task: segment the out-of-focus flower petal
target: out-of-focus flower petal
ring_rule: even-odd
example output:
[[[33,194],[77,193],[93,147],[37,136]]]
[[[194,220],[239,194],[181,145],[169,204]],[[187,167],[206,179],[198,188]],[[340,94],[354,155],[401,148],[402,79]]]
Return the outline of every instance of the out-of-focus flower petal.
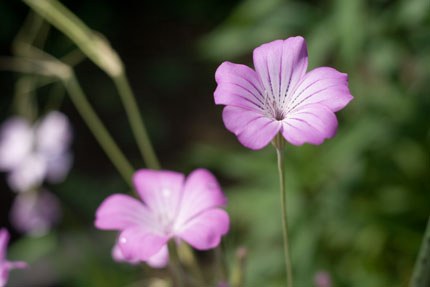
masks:
[[[147,260],[146,263],[150,266],[154,268],[163,268],[167,265],[169,257],[168,254],[168,250],[167,245],[164,245],[161,249]],[[128,260],[127,260],[118,244],[120,243],[117,243],[112,250],[112,256],[116,262],[125,262],[132,265],[137,265],[138,263],[142,261],[138,258],[132,258]]]
[[[119,250],[115,247],[113,251],[113,257],[118,261],[124,261],[132,263],[139,261],[145,261],[153,267],[163,267],[167,262],[167,240],[174,238],[182,238],[197,248],[202,249],[212,248],[219,244],[222,235],[227,233],[229,226],[229,218],[227,212],[216,207],[225,205],[226,201],[214,176],[208,170],[200,169],[193,172],[184,183],[184,174],[168,171],[143,169],[136,172],[133,178],[136,189],[144,203],[125,195],[116,194],[109,197],[101,204],[96,213],[95,226],[101,229],[112,229],[121,231],[118,241]]]
[[[289,100],[289,110],[293,112],[295,108],[313,103],[320,103],[325,105],[330,108],[333,112],[337,111],[345,107],[353,98],[348,89],[348,78],[347,74],[338,72],[337,70],[327,67],[321,67],[312,70],[305,75],[303,79],[297,87]]]
[[[42,183],[44,178],[46,174],[46,168],[47,168],[45,159],[40,155],[34,153],[29,155],[17,166],[8,174],[7,179],[9,185],[13,190],[23,192],[38,186]]]
[[[256,150],[265,147],[275,136],[279,131],[281,127],[281,122],[271,119],[264,115],[251,111],[240,108],[229,106],[225,106],[223,113],[223,120],[227,129],[231,131],[237,135],[240,142],[248,148]]]
[[[216,208],[207,210],[197,215],[182,226],[176,235],[178,236],[187,242],[196,249],[203,250],[214,248],[220,243],[221,237],[227,233],[229,229],[229,216],[224,210]]]
[[[116,262],[124,262],[128,263],[132,265],[136,265],[139,264],[140,260],[139,258],[134,258],[130,260],[127,260],[124,255],[118,243],[116,244],[115,244],[112,250],[112,256]]]
[[[141,226],[135,226],[124,230],[119,237],[118,243],[123,253],[124,257],[127,261],[132,260],[140,259],[142,261],[147,261],[151,257],[160,251],[160,250],[167,242],[169,238],[157,235],[146,229]]]
[[[0,262],[2,262],[6,257],[7,247],[9,240],[10,236],[8,232],[5,228],[1,228],[3,229],[0,229]]]
[[[36,124],[36,147],[38,151],[43,153],[49,156],[53,154],[60,154],[66,152],[69,146],[72,136],[71,127],[69,122],[66,116],[61,113],[56,111],[52,111],[45,116],[40,122]]]
[[[152,224],[153,217],[144,205],[138,200],[127,195],[119,194],[114,194],[105,199],[96,211],[96,217],[95,226],[100,229],[119,230],[138,225],[142,225],[146,224],[148,230]]]
[[[218,85],[214,95],[216,104],[227,105],[263,112],[264,110],[264,100],[263,89],[257,74],[255,71],[244,65],[229,63],[231,62],[224,62],[217,69],[215,76]]]
[[[0,170],[7,171],[14,169],[30,154],[33,147],[33,133],[32,129],[30,125],[25,119],[17,117],[13,117],[6,121],[0,128]]]
[[[329,273],[325,271],[319,271],[315,274],[314,279],[315,287],[330,287],[332,286],[332,282],[331,277]]]
[[[282,134],[286,140],[295,145],[301,145],[305,143],[310,143],[316,145],[321,144],[324,140],[324,139],[333,137],[336,133],[337,129],[337,120],[335,114],[327,107],[325,105],[316,103],[317,104],[311,104],[298,108],[294,112],[289,114],[286,119],[283,120]]]
[[[217,207],[226,206],[227,201],[221,190],[221,188],[212,173],[205,169],[196,169],[188,176],[185,182],[181,203],[180,211],[176,220],[176,225],[179,226],[198,214],[207,209]]]
[[[54,183],[58,183],[63,181],[67,175],[72,165],[73,160],[73,156],[70,152],[66,152],[47,158],[47,170],[46,177],[49,182]]]
[[[6,260],[7,245],[9,240],[9,233],[5,228],[1,228],[3,229],[0,229],[0,287],[5,287],[8,280],[9,272],[12,269],[20,268],[24,268],[28,266],[25,262],[17,261],[13,262]]]
[[[278,105],[282,105],[282,103],[299,82],[306,72],[308,61],[307,50],[305,40],[300,36],[295,37],[291,37],[285,40],[278,40],[264,44],[256,48],[253,53],[254,66],[258,74],[271,101],[275,101]]]
[[[61,210],[59,201],[55,195],[45,190],[37,191],[22,193],[17,195],[11,209],[10,216],[10,220],[15,229],[23,233],[35,236],[41,236],[50,230],[52,226],[58,222],[61,216]]]
[[[134,174],[133,181],[137,191],[144,202],[152,211],[161,214],[165,214],[170,217],[176,216],[178,206],[182,193],[182,188],[184,181],[184,176],[183,174],[171,171],[161,171],[157,170],[141,169]]]
[[[154,268],[163,268],[167,266],[169,259],[169,255],[167,245],[164,245],[160,250],[159,252],[155,254],[146,261],[148,265]]]

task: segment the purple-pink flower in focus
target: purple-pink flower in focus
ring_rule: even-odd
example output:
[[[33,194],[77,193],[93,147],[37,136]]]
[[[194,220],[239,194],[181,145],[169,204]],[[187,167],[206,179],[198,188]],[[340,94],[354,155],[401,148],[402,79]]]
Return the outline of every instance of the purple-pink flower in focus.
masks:
[[[134,263],[145,261],[155,267],[164,267],[168,261],[167,242],[172,238],[184,240],[196,249],[203,250],[214,248],[220,243],[221,237],[227,233],[229,228],[229,216],[221,207],[226,206],[226,200],[216,179],[210,172],[204,169],[198,169],[194,171],[185,179],[184,175],[176,172],[141,169],[135,173],[133,180],[138,194],[142,201],[136,199],[130,196],[122,194],[114,194],[105,199],[96,212],[95,226],[100,229],[121,231],[116,246],[113,251],[113,255],[116,260]]]
[[[23,118],[15,116],[7,120],[0,128],[0,171],[4,171],[8,173],[7,181],[10,187],[16,191],[27,191],[32,188],[39,186],[45,178],[52,182],[59,182],[63,180],[67,174],[71,166],[72,160],[72,154],[68,151],[72,135],[70,124],[66,116],[58,112],[54,111],[49,113],[43,118],[33,125]]]
[[[257,47],[253,53],[255,71],[247,66],[228,62],[222,63],[218,68],[215,75],[218,86],[214,93],[215,103],[221,105],[226,105],[223,111],[223,120],[227,129],[234,133],[242,144],[251,149],[260,149],[266,146],[279,132],[290,144],[299,145],[306,143],[317,145],[322,143],[324,139],[333,137],[337,129],[337,120],[334,112],[344,108],[352,98],[348,86],[347,75],[329,67],[320,67],[307,72],[308,60],[306,44],[304,39],[299,36],[289,38],[285,40],[277,40]]]
[[[18,194],[15,199],[10,212],[10,221],[14,228],[20,232],[34,236],[41,236],[50,230],[52,226],[58,222],[61,216],[60,202],[54,194],[46,190],[42,189],[42,190],[32,191]]]
[[[28,265],[24,262],[19,262],[21,261],[13,262],[9,261],[6,259],[7,247],[9,239],[10,236],[8,232],[5,228],[1,228],[0,231],[0,287],[6,286],[7,280],[8,280],[9,272],[11,269],[20,268],[24,268]]]

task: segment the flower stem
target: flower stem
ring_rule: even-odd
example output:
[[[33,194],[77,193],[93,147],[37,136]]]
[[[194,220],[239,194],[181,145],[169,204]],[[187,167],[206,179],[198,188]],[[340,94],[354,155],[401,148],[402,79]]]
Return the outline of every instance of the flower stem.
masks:
[[[277,153],[279,178],[280,178],[280,191],[281,203],[282,217],[283,234],[284,252],[286,265],[287,287],[293,287],[293,278],[291,262],[289,247],[288,238],[288,225],[286,207],[286,198],[285,200],[286,194],[285,186],[284,169],[284,149],[283,145],[284,145],[283,139],[281,135],[277,135],[275,139],[276,143],[275,145]]]
[[[171,240],[169,240],[167,244],[169,253],[169,266],[173,280],[174,286],[181,287],[185,286],[184,283],[184,279],[182,267],[180,261],[178,252],[176,244],[172,238]]]
[[[422,242],[421,246],[414,269],[412,278],[409,287],[424,287],[430,285],[430,271],[429,273],[430,267],[430,216],[429,218],[427,226]]]
[[[138,106],[123,69],[122,72],[116,76],[112,77],[121,98],[127,114],[131,127],[136,139],[139,149],[144,160],[149,168],[154,169],[160,169],[160,165],[154,151],[149,138],[147,134],[145,126],[143,121],[139,112]]]
[[[22,0],[26,4],[38,14],[55,27],[61,31],[74,42],[85,55],[109,75],[115,83],[123,103],[133,132],[137,141],[138,146],[144,160],[149,168],[159,170],[160,166],[154,152],[141,117],[132,91],[125,75],[124,66],[121,60],[105,38],[94,32],[79,18],[74,14],[65,6],[57,0],[44,1]]]
[[[205,281],[205,277],[200,268],[194,253],[192,249],[189,245],[184,242],[182,242],[177,248],[177,250],[179,257],[180,262],[184,265],[184,267],[190,271],[196,284],[193,285],[200,286],[198,285],[205,286],[208,284]]]
[[[63,79],[66,88],[73,103],[100,145],[127,183],[132,187],[132,176],[134,172],[133,168],[116,144],[98,117],[88,101],[75,75],[72,73],[70,77]]]

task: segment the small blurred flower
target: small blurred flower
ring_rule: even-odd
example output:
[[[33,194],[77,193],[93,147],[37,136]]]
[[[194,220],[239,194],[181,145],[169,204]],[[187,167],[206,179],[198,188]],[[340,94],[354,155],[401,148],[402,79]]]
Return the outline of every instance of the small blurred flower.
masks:
[[[172,238],[183,239],[196,249],[203,250],[214,248],[220,243],[221,237],[227,233],[229,228],[229,216],[225,211],[219,208],[226,205],[226,200],[216,179],[210,172],[204,169],[198,169],[194,171],[185,179],[183,174],[170,171],[162,171],[143,169],[136,172],[133,179],[137,191],[143,202],[127,195],[119,194],[112,195],[103,201],[96,213],[95,226],[100,229],[121,231],[117,244],[120,248],[114,248],[113,255],[116,260],[130,262],[145,261],[154,266],[165,266],[168,255],[166,243]]]
[[[314,281],[315,287],[330,287],[332,286],[330,274],[328,272],[324,271],[319,271],[315,274],[314,279]]]
[[[33,126],[25,119],[18,117],[13,117],[6,121],[0,129],[0,170],[8,173],[8,182],[10,187],[16,191],[26,191],[41,184],[46,177],[51,182],[59,182],[63,180],[71,167],[72,157],[68,149],[70,145],[72,133],[69,121],[64,114],[54,111],[48,114]]]
[[[255,71],[244,65],[223,62],[218,68],[215,75],[218,86],[214,93],[215,103],[221,105],[226,105],[223,111],[223,120],[227,129],[235,134],[243,145],[251,149],[260,149],[264,147],[280,132],[290,144],[299,145],[306,143],[317,145],[322,143],[324,139],[333,137],[337,129],[337,120],[334,112],[344,108],[352,98],[348,88],[347,75],[339,72],[333,68],[325,67],[316,68],[306,73],[308,62],[307,50],[305,41],[301,36],[289,38],[285,40],[278,40],[262,45],[254,50],[253,56]]]
[[[54,194],[46,190],[39,191],[34,191],[22,193],[17,195],[10,211],[10,221],[16,230],[22,233],[29,234],[35,236],[41,236],[50,230],[52,226],[58,222],[61,216],[60,202]]]
[[[13,262],[9,261],[6,259],[7,247],[9,239],[9,235],[8,231],[4,228],[3,228],[1,229],[0,230],[0,287],[6,286],[6,284],[8,279],[9,271],[16,268],[24,268],[28,265],[24,262],[20,262],[20,261]]]

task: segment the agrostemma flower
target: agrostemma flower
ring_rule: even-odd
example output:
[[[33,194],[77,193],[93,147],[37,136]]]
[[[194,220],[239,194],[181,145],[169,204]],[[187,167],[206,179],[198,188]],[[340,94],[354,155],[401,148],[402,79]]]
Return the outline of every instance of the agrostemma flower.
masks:
[[[220,208],[226,205],[226,200],[216,179],[208,170],[198,169],[192,172],[186,179],[183,174],[171,171],[142,169],[134,174],[133,181],[137,192],[141,200],[122,194],[114,194],[105,199],[96,212],[95,226],[100,229],[121,231],[118,238],[117,244],[113,251],[114,258],[119,261],[125,261],[133,263],[143,260],[156,267],[161,267],[166,263],[168,254],[166,246],[169,239],[183,240],[196,249],[203,250],[214,248],[220,243],[221,237],[227,233],[229,228],[229,217],[226,211]]]
[[[215,103],[226,106],[223,111],[223,120],[227,129],[235,134],[243,145],[251,149],[260,149],[266,146],[279,132],[289,142],[294,145],[300,145],[307,143],[318,145],[322,143],[324,139],[333,137],[337,129],[337,120],[334,112],[344,108],[352,98],[348,86],[347,75],[329,67],[320,67],[307,72],[308,58],[305,40],[299,36],[263,44],[255,49],[253,53],[254,70],[244,65],[225,62],[218,67],[215,78],[218,85],[214,93]]]

